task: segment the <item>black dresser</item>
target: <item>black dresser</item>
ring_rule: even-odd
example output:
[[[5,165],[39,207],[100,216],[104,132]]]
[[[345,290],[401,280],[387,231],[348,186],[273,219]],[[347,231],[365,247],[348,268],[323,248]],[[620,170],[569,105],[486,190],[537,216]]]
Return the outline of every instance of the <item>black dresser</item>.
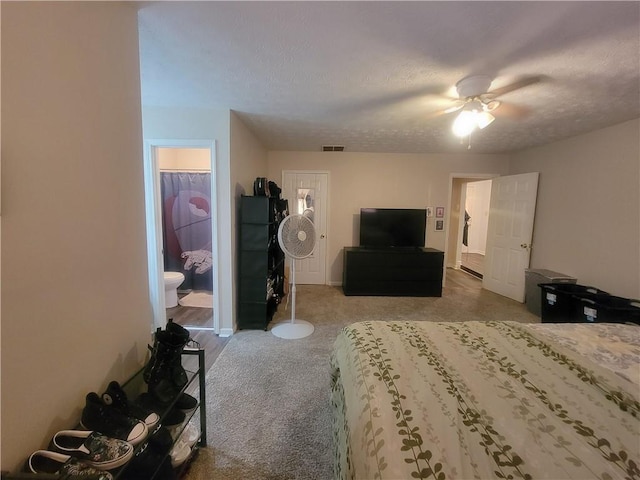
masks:
[[[362,247],[344,247],[343,291],[345,295],[390,296],[442,296],[442,281],[444,257],[444,252],[430,248],[392,248],[378,249]]]

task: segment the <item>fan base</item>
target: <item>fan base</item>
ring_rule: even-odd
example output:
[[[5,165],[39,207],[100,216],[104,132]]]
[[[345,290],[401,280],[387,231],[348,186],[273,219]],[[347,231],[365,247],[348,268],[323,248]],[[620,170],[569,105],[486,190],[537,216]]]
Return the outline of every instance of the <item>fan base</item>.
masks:
[[[271,333],[279,338],[288,339],[298,339],[306,337],[310,335],[314,332],[314,326],[310,323],[303,320],[296,319],[291,321],[283,322],[277,324],[271,329]]]

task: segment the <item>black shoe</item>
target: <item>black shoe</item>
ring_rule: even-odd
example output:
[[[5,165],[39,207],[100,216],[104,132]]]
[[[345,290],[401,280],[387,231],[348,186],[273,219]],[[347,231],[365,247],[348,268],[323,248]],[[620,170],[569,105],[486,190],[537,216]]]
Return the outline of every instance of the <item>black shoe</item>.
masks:
[[[165,455],[170,452],[174,442],[173,438],[169,430],[165,427],[160,427],[150,436],[148,441],[149,447],[153,449],[157,453]]]
[[[170,456],[160,453],[149,447],[150,444],[146,444],[142,448],[133,458],[119,478],[126,480],[137,480],[153,478],[155,480],[176,480],[177,476],[171,465]]]
[[[132,458],[134,449],[132,444],[123,440],[107,437],[95,431],[69,430],[64,430],[55,434],[50,444],[49,448],[63,454],[71,456],[93,467],[103,470],[112,470],[125,464]]]
[[[137,398],[136,403],[161,415],[161,424],[167,427],[171,427],[182,424],[186,417],[185,413],[180,409],[172,408],[167,412],[167,407],[159,403],[154,396],[149,393],[143,393]]]
[[[38,450],[31,454],[27,460],[25,466],[25,470],[30,473],[39,474],[49,474],[58,475],[64,479],[103,480],[113,480],[113,476],[108,472],[100,470],[80,461],[75,458],[68,455],[50,451],[42,450]]]
[[[176,402],[175,407],[180,410],[187,411],[191,411],[197,407],[198,403],[197,399],[185,393],[181,393],[178,398]]]
[[[102,400],[105,405],[109,405],[113,407],[121,413],[125,415],[133,417],[143,421],[146,425],[149,431],[153,431],[160,421],[159,415],[154,411],[145,408],[135,403],[129,402],[126,394],[118,382],[114,381],[109,383],[106,391],[102,395]]]
[[[124,415],[113,407],[104,404],[100,398],[94,391],[86,395],[86,405],[82,412],[81,423],[81,427],[87,430],[94,430],[111,437],[127,441],[132,444],[136,445],[143,441],[148,434],[148,430],[144,422],[129,416]]]

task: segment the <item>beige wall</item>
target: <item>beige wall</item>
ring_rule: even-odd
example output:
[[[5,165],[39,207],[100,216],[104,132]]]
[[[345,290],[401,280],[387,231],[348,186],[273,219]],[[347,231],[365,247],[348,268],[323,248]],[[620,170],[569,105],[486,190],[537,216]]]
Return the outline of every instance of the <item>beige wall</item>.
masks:
[[[507,174],[509,156],[503,155],[483,155],[467,154],[457,155],[435,154],[378,154],[335,152],[295,152],[269,151],[268,177],[280,183],[283,170],[321,170],[330,172],[329,189],[329,235],[327,243],[328,271],[328,282],[334,285],[340,285],[342,281],[343,250],[345,246],[359,245],[359,213],[361,207],[400,208],[424,208],[428,206],[447,206],[449,202],[449,192],[452,174],[469,174],[478,173]],[[444,251],[450,212],[445,212],[445,232],[434,232],[433,218],[428,219],[426,239],[426,245]]]
[[[511,163],[510,174],[539,171],[540,175],[531,264],[531,268],[544,268],[575,276],[581,284],[592,285],[618,296],[640,298],[640,121],[634,120],[615,126],[516,154]]]
[[[2,376],[2,470],[15,470],[34,449],[45,448],[56,430],[73,427],[78,422],[87,392],[103,390],[110,380],[123,381],[143,365],[150,338],[152,315],[148,299],[146,267],[137,16],[133,3],[73,3],[2,2],[2,198]]]
[[[211,164],[210,149],[206,148],[157,148],[157,156],[158,166],[160,170],[171,171],[205,171],[207,172],[211,170]]]
[[[233,277],[231,281],[233,300],[233,330],[237,326],[236,317],[237,273],[237,242],[240,195],[253,195],[253,183],[256,177],[262,177],[267,176],[267,151],[253,134],[245,125],[235,112],[231,112],[230,125],[231,184],[233,187],[231,229],[231,256],[234,260],[233,265]]]
[[[255,136],[245,125],[235,112],[231,112],[231,138],[232,176],[236,199],[239,201],[240,195],[253,195],[253,183],[256,177],[263,177],[267,176],[267,151]],[[280,184],[280,179],[275,179],[276,183]]]
[[[462,192],[466,184],[466,179],[458,178],[454,178],[452,184],[450,208],[448,222],[449,235],[448,236],[445,257],[445,266],[448,268],[459,268],[460,261],[459,246],[459,240],[461,243],[461,234],[460,225],[462,208],[461,201]]]

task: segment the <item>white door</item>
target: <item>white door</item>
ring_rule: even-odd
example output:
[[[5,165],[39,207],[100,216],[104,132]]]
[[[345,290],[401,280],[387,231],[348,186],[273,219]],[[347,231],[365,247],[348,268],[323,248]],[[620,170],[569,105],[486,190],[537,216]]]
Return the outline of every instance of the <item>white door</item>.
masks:
[[[327,203],[328,181],[329,174],[325,172],[305,171],[283,171],[282,197],[288,200],[290,214],[303,214],[312,219],[316,228],[316,245],[312,255],[304,259],[295,261],[296,274],[295,272],[296,284],[326,284],[326,278]],[[287,259],[287,264],[291,263]]]
[[[518,175],[493,178],[492,183],[485,263],[485,271],[483,279],[483,288],[524,303],[525,294],[525,277],[524,270],[529,266],[539,173],[528,173]]]

